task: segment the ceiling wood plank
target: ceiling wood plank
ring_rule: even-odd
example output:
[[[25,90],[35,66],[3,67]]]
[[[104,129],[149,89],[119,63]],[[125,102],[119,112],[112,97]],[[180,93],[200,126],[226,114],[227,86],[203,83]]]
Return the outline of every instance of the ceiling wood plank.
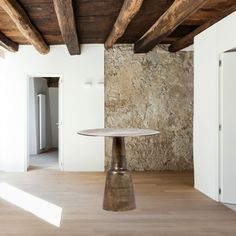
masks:
[[[54,4],[54,6],[58,21],[62,36],[70,54],[73,55],[79,55],[80,53],[80,45],[79,43],[77,31],[75,18],[72,0],[53,0]]]
[[[18,29],[22,34],[28,41],[30,43],[36,48],[36,50],[42,54],[47,54],[49,51],[49,47],[44,40],[42,36],[39,32],[31,22],[28,16],[24,10],[18,2],[19,1],[13,0],[0,0],[0,5],[3,10],[8,14],[17,27]]]
[[[139,11],[141,6],[142,6],[143,0],[124,0],[124,2],[120,12],[116,21],[111,32],[108,37],[105,43],[105,48],[107,49],[111,48],[120,37],[122,37],[126,30],[129,24],[134,17],[138,12]]]
[[[168,9],[156,22],[135,44],[134,47],[134,52],[137,53],[145,53],[152,49],[153,48],[167,37],[185,20],[192,14],[202,7],[207,1],[205,0],[175,0],[174,2]]]
[[[193,44],[194,37],[211,26],[216,23],[222,19],[235,11],[236,11],[236,4],[225,10],[219,15],[218,15],[210,20],[204,24],[200,26],[193,31],[187,35],[183,37],[178,40],[173,42],[170,46],[168,50],[171,52],[176,52],[189,46]]]
[[[0,46],[1,46],[11,52],[17,52],[19,47],[19,45],[8,38],[1,32],[0,33]]]
[[[80,44],[89,43],[104,43],[111,31],[122,7],[124,0],[72,0],[73,4],[76,21],[77,30]],[[41,34],[47,43],[51,45],[64,44],[54,7],[53,0],[17,0],[26,12],[31,21]],[[145,0],[142,5],[139,11],[129,24],[123,36],[116,41],[116,43],[134,43],[141,38],[168,8],[173,4],[174,0]],[[207,0],[206,5],[190,16],[180,25],[165,39],[160,43],[170,43],[181,38],[190,33],[198,27],[220,14],[226,9],[235,4],[236,0]],[[0,1],[0,31],[11,40],[19,44],[30,44],[27,40],[21,33],[6,12],[1,7],[1,0]]]

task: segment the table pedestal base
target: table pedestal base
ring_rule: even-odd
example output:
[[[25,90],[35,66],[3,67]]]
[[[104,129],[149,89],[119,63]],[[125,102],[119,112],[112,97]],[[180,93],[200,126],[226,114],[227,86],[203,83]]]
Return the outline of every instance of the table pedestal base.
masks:
[[[136,208],[131,172],[127,170],[126,162],[124,137],[113,137],[112,156],[112,160],[111,167],[107,174],[106,181],[104,196],[103,209],[109,211],[126,211],[131,210]]]

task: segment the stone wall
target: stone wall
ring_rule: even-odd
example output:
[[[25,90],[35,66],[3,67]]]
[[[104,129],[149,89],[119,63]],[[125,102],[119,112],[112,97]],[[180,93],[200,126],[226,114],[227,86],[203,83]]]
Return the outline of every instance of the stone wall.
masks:
[[[155,48],[150,52],[146,54],[134,54],[132,45],[117,45],[105,52],[105,127],[142,128],[148,128],[155,129],[160,131],[160,136],[152,137],[126,138],[126,148],[128,164],[129,169],[140,171],[147,170],[193,170],[192,148],[193,100],[193,52],[185,52],[171,53],[167,52],[165,46]],[[111,139],[106,138],[106,161],[105,166],[107,168],[111,159],[111,148],[112,144]]]
[[[0,58],[4,58],[4,51],[0,49]]]

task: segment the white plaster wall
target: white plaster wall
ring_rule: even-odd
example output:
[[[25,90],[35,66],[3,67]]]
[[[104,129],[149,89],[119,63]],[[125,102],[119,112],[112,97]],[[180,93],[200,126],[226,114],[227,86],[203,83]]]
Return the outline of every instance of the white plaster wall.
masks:
[[[35,94],[34,79],[32,78],[33,79],[29,79],[29,99],[28,103],[29,111],[29,127],[28,131],[29,139],[29,154],[33,154],[33,155],[38,153],[38,142],[37,137],[36,112],[36,99]]]
[[[52,88],[48,88],[49,92],[49,99],[50,115],[51,133],[51,146],[54,148],[58,148],[58,125],[57,127],[58,119],[58,88],[50,87]]]
[[[3,99],[5,94],[4,86],[4,82],[5,81],[1,80],[1,75],[0,78],[0,133],[4,131],[4,125],[5,119],[4,119],[2,107],[3,107],[5,102],[4,101]],[[3,165],[2,160],[3,159],[5,154],[4,151],[5,149],[3,141],[5,137],[0,135],[0,166],[2,166]],[[0,71],[2,71],[2,63],[4,56],[4,51],[0,49]]]
[[[194,161],[195,183],[195,188],[212,198],[219,201],[219,196],[218,192],[219,186],[219,129],[219,58],[221,53],[236,47],[236,28],[231,26],[236,25],[236,12],[235,12],[195,37],[194,42],[194,122]]]
[[[104,49],[103,45],[82,45],[82,54],[78,56],[70,56],[65,46],[52,46],[49,54],[45,55],[41,55],[31,46],[21,46],[18,53],[7,53],[4,60],[0,61],[1,104],[1,124],[4,124],[0,134],[0,140],[3,141],[0,147],[0,165],[0,169],[6,171],[24,171],[26,168],[28,136],[27,133],[28,124],[27,117],[27,99],[28,77],[53,76],[63,76],[63,98],[62,102],[63,110],[63,117],[62,158],[64,165],[64,170],[71,171],[99,171],[104,169],[104,140],[101,138],[95,138],[85,137],[77,135],[77,131],[81,129],[100,127],[104,127],[104,86],[97,83],[103,81],[104,75]],[[86,82],[91,82],[92,86],[85,85]]]

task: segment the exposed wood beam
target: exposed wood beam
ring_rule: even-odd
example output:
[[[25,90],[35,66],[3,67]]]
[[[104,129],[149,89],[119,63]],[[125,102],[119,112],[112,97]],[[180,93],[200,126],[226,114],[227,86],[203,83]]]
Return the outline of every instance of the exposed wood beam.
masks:
[[[18,2],[19,1],[13,0],[0,0],[0,5],[3,10],[7,13],[16,25],[19,30],[22,34],[28,41],[30,43],[42,54],[47,54],[49,51],[49,46],[48,46],[39,32],[31,22],[28,16],[24,10]]]
[[[134,17],[138,12],[143,2],[143,0],[124,0],[124,2],[119,14],[119,15],[114,25],[112,30],[105,43],[105,48],[108,49],[112,47],[115,43],[125,32],[129,24]]]
[[[47,81],[47,85],[49,88],[52,87],[60,87],[58,86],[59,80],[61,78],[57,77],[45,77],[45,78]]]
[[[195,12],[204,5],[207,1],[205,0],[175,0],[173,4],[170,7],[156,22],[135,44],[134,47],[134,52],[137,53],[145,53],[152,49],[153,48],[159,43],[162,41],[173,32],[176,28],[178,26],[192,14]]]
[[[8,38],[2,33],[0,31],[0,46],[1,46],[9,51],[14,52],[18,51],[18,49],[19,45],[16,43],[12,41]]]
[[[172,43],[168,50],[171,52],[176,52],[193,44],[194,37],[200,33],[214,24],[235,11],[236,11],[236,4],[222,12],[219,16],[218,14],[215,18],[213,18],[204,24],[200,26],[193,31],[189,34],[178,40]]]
[[[58,21],[62,36],[70,54],[73,55],[79,55],[80,53],[80,46],[78,38],[76,24],[73,7],[72,0],[53,0],[54,4],[54,6]]]

